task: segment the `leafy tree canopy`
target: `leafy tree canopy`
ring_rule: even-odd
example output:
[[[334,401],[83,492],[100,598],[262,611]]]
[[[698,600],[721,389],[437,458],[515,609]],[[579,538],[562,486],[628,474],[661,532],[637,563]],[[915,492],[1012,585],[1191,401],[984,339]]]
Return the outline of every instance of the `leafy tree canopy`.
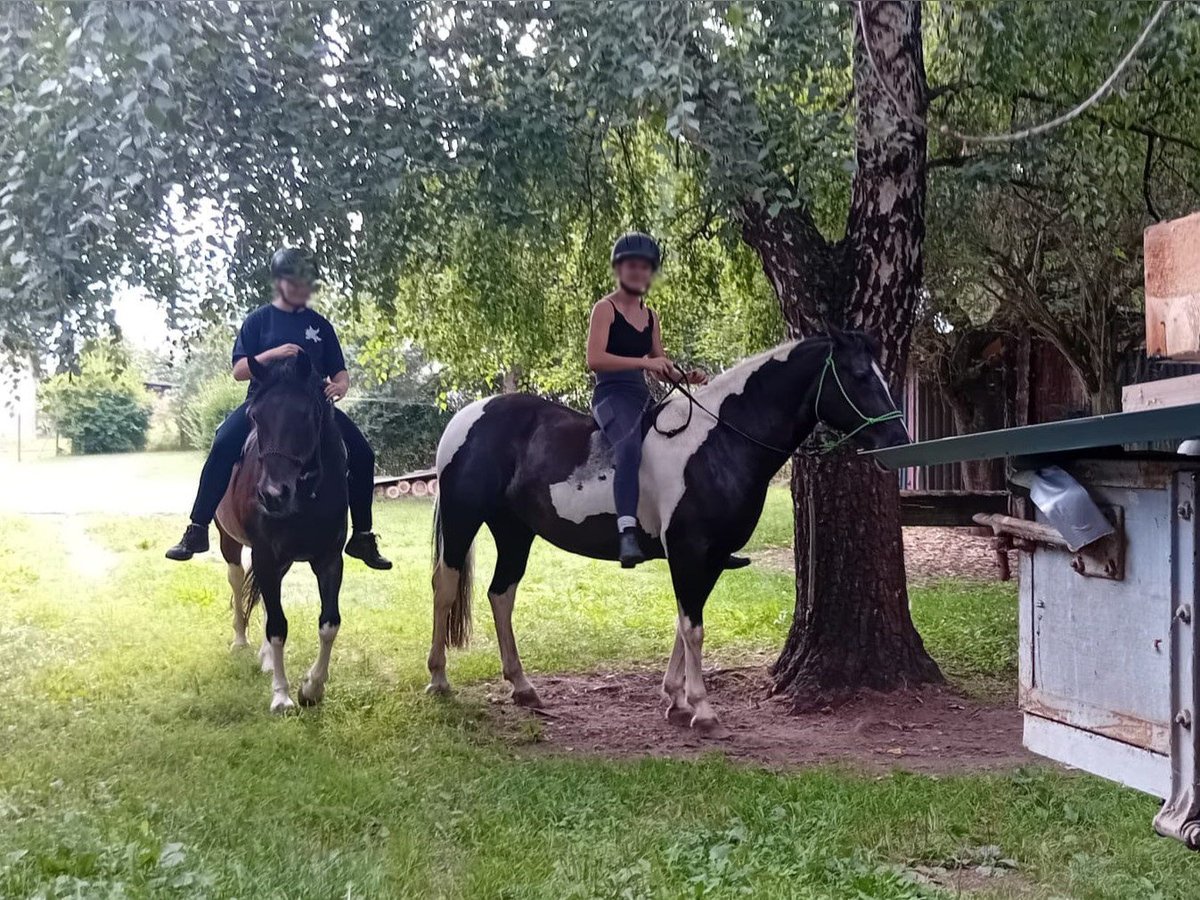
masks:
[[[671,350],[716,365],[778,338],[782,328],[754,259],[737,240],[738,211],[753,204],[774,215],[801,213],[836,242],[845,221],[853,156],[850,4],[670,0],[543,4],[404,2],[337,4],[291,0],[249,3],[197,0],[169,4],[15,1],[0,9],[0,135],[0,342],[8,353],[39,353],[92,331],[104,320],[113,283],[144,284],[174,316],[221,318],[264,297],[268,251],[285,240],[313,247],[334,288],[381,312],[394,333],[416,339],[464,384],[487,382],[513,370],[538,390],[570,394],[583,384],[579,355],[588,304],[608,287],[607,250],[613,235],[633,226],[664,235],[670,257],[654,301],[666,316]],[[1143,1],[1095,4],[1079,15],[1060,4],[997,1],[927,5],[926,53],[932,88],[929,109],[895,109],[894,128],[917,116],[930,119],[935,178],[930,219],[951,248],[960,215],[984,222],[1023,182],[1052,185],[1062,214],[1098,234],[1116,234],[1129,215],[1113,203],[1141,199],[1141,162],[1149,154],[1160,215],[1194,204],[1199,121],[1194,112],[1200,27],[1194,8],[1180,4],[1156,31],[1112,96],[1067,127],[1035,141],[978,149],[938,133],[943,122],[963,131],[1002,132],[1068,107],[1106,77],[1154,6]],[[972,267],[958,267],[963,282],[977,283],[984,254],[971,244]]]

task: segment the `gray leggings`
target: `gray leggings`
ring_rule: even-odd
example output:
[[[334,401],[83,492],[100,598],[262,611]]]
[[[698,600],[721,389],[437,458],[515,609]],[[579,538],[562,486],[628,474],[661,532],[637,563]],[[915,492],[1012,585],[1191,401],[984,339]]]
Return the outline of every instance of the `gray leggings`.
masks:
[[[614,479],[614,496],[619,528],[623,526],[628,527],[630,519],[636,520],[639,494],[638,475],[641,460],[643,439],[641,429],[642,416],[648,404],[649,393],[641,372],[605,374],[599,378],[593,395],[592,412],[598,424],[614,449],[615,474]],[[619,377],[631,374],[637,378]]]

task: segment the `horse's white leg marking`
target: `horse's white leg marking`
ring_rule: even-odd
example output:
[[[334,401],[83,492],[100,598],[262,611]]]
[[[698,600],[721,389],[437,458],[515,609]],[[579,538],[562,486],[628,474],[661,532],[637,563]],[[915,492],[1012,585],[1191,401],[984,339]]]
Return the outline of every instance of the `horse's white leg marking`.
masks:
[[[293,708],[294,704],[289,695],[289,687],[284,668],[284,642],[277,638],[269,642],[273,676],[272,685],[272,699],[270,710],[276,713],[283,713]]]
[[[433,628],[431,648],[428,660],[428,666],[431,676],[431,680],[426,693],[447,693],[451,688],[445,673],[450,614],[457,594],[460,572],[439,560],[433,576],[434,597],[433,602]]]
[[[487,593],[491,604],[501,658],[503,676],[513,685],[513,699],[516,704],[522,706],[541,707],[542,703],[534,688],[526,676],[519,656],[512,627],[512,614],[517,586],[513,584],[502,594]]]
[[[702,663],[703,626],[693,625],[686,615],[682,615],[679,622],[684,645],[685,663],[685,696],[694,713],[691,723],[692,727],[703,728],[717,725],[717,717],[707,699],[707,693],[703,678]]]
[[[337,625],[327,623],[319,628],[320,647],[318,657],[302,682],[299,692],[301,703],[306,705],[319,703],[323,698],[326,684],[332,647],[339,629]]]
[[[248,641],[246,633],[249,615],[242,598],[242,593],[246,579],[245,571],[239,563],[227,563],[227,578],[232,591],[231,602],[234,636],[231,646],[233,650],[244,648],[248,646]]]
[[[270,674],[274,672],[274,664],[271,643],[265,634],[258,653],[261,671],[266,674]]]
[[[690,715],[692,711],[685,696],[685,677],[684,673],[685,651],[682,633],[682,614],[678,614],[676,624],[674,645],[663,680],[662,690],[669,703],[666,715],[669,720],[673,712],[686,712]]]
[[[449,464],[460,447],[466,442],[470,429],[483,414],[486,406],[493,398],[485,398],[470,404],[455,414],[446,427],[439,442],[436,455],[436,468],[441,474]]]

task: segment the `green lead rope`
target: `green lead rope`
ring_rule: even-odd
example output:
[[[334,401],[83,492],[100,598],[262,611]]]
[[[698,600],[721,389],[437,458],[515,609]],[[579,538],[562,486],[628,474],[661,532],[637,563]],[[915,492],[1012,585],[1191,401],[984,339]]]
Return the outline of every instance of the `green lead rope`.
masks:
[[[857,433],[870,426],[896,420],[902,420],[904,415],[902,411],[896,408],[878,416],[866,416],[850,398],[841,381],[831,352],[827,357],[820,378],[814,404],[814,413],[818,422],[823,422],[818,409],[827,373],[832,372],[834,381],[846,402],[862,421],[856,428],[835,440],[826,440],[822,443],[821,452],[826,454],[832,452],[854,437]]]

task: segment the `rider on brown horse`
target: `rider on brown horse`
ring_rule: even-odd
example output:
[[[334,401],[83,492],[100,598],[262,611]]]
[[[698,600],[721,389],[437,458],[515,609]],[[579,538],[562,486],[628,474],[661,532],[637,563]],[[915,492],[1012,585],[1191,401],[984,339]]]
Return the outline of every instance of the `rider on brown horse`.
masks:
[[[251,429],[247,408],[258,386],[251,372],[250,359],[261,364],[306,353],[316,374],[329,380],[324,393],[331,402],[343,398],[349,387],[349,378],[340,344],[331,322],[307,306],[318,277],[314,263],[299,249],[283,248],[275,253],[270,268],[276,286],[273,302],[250,313],[240,329],[232,354],[234,379],[250,382],[246,402],[233,411],[218,429],[203,471],[189,524],[180,542],[166,552],[167,559],[186,560],[209,549],[208,530]],[[348,462],[349,501],[353,532],[344,551],[375,569],[390,569],[393,563],[381,556],[372,527],[372,504],[374,485],[374,453],[356,425],[341,410],[335,410],[335,420],[346,447]]]

